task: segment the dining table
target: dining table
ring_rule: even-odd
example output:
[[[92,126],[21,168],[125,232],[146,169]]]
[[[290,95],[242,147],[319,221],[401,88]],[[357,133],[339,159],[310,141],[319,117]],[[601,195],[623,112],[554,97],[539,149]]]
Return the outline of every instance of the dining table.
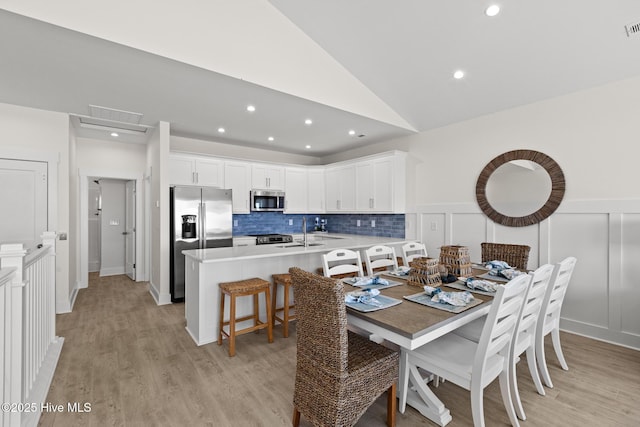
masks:
[[[406,350],[413,350],[487,314],[493,297],[485,293],[472,293],[473,298],[482,301],[458,313],[432,307],[411,301],[405,297],[425,292],[422,287],[411,284],[407,277],[390,276],[383,272],[378,274],[380,277],[393,282],[394,286],[379,289],[381,295],[403,301],[390,307],[373,311],[360,311],[347,306],[347,317],[350,326],[372,335],[371,339],[378,341],[385,340],[400,347],[400,379],[410,377],[404,374],[410,367]],[[452,420],[450,412],[426,384],[413,384],[417,379],[412,376],[412,380],[398,384],[399,408],[404,413],[405,403],[413,407],[423,415],[443,427]],[[462,281],[451,284],[457,288],[449,287],[445,284],[437,285],[443,291],[460,292]],[[346,293],[359,289],[349,284],[349,280],[344,280]],[[473,276],[480,276],[487,270],[473,269]],[[402,400],[406,395],[406,402]],[[412,382],[413,388],[408,383]]]

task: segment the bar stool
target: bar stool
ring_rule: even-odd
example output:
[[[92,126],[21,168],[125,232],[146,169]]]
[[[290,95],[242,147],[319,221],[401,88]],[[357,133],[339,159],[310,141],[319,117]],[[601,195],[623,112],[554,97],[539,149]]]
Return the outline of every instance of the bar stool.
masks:
[[[235,340],[236,336],[261,329],[267,328],[268,340],[269,344],[273,342],[273,334],[272,327],[273,323],[271,309],[269,302],[270,298],[269,292],[270,284],[268,281],[258,278],[249,279],[232,282],[224,282],[219,284],[221,295],[220,314],[219,316],[220,324],[218,340],[218,345],[222,345],[223,334],[229,339],[229,357],[235,356]],[[253,313],[249,315],[238,318],[236,318],[236,297],[253,296]],[[267,322],[262,322],[259,318],[259,304],[258,297],[260,293],[264,293],[267,316]],[[224,321],[224,308],[226,295],[230,295],[230,312],[229,321]],[[236,322],[240,322],[252,319],[255,325],[236,331]],[[229,326],[229,333],[224,331],[224,326]]]
[[[289,335],[289,321],[296,319],[296,314],[290,315],[288,310],[295,308],[295,304],[290,304],[290,289],[292,285],[292,282],[290,274],[287,273],[283,274],[273,274],[272,276],[274,284],[272,299],[272,305],[271,309],[273,318],[272,322],[274,326],[277,319],[283,326],[283,337],[287,338]],[[283,286],[284,295],[283,306],[277,309],[277,297],[279,285]],[[278,316],[279,311],[283,313],[282,318]]]

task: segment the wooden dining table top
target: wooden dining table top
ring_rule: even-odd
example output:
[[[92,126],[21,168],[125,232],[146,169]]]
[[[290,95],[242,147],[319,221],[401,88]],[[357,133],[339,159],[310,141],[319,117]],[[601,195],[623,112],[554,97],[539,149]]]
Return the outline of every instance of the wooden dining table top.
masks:
[[[382,295],[402,300],[400,304],[387,308],[369,312],[362,312],[348,307],[347,311],[349,315],[358,317],[403,336],[410,340],[414,340],[436,328],[440,328],[443,323],[472,313],[479,310],[485,310],[494,297],[476,293],[472,293],[474,298],[482,300],[482,303],[459,313],[455,313],[427,306],[404,299],[407,296],[423,292],[423,288],[407,284],[407,279],[382,274],[385,279],[404,283],[399,285],[380,290]],[[443,284],[439,286],[443,291],[461,292],[459,289],[450,288]],[[345,292],[359,289],[345,282]],[[474,270],[474,276],[486,273],[486,270]]]

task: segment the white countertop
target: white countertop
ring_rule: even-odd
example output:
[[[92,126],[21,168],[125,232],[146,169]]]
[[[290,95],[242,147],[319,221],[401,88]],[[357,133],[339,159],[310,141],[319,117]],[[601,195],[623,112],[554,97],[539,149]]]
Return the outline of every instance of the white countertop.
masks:
[[[352,249],[366,248],[376,245],[398,245],[404,243],[407,239],[343,234],[309,233],[308,236],[315,246],[290,246],[296,244],[272,244],[249,246],[241,246],[218,248],[187,250],[181,252],[187,257],[201,263],[212,263],[243,259],[252,259],[315,253],[322,253],[341,248]]]

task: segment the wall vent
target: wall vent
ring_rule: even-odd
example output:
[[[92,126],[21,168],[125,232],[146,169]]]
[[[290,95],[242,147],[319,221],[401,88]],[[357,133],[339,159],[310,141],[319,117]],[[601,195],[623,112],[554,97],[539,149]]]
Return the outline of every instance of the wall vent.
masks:
[[[628,37],[632,37],[632,36],[636,37],[640,35],[640,22],[634,22],[636,23],[627,24],[625,27],[626,32]]]

